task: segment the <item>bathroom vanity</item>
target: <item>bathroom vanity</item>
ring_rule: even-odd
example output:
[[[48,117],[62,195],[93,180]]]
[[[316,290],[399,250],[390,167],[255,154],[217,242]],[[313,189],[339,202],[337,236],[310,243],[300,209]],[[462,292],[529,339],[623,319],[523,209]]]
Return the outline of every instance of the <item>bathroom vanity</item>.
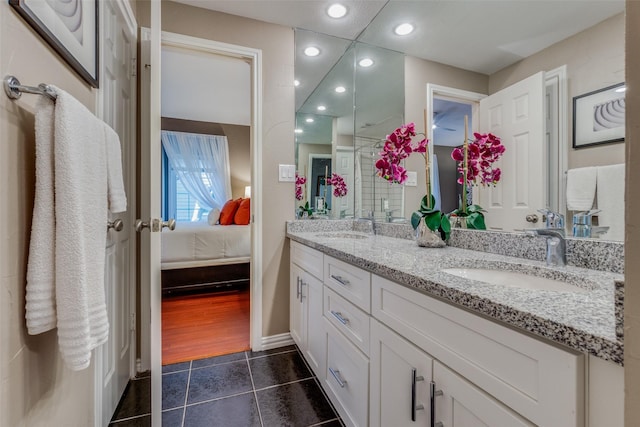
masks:
[[[621,273],[574,267],[550,268],[540,261],[448,246],[442,249],[421,249],[411,240],[356,231],[350,221],[288,223],[288,236],[291,241],[291,273],[290,316],[291,335],[347,426],[477,426],[614,427],[623,425],[623,396],[622,340],[615,332],[622,314],[615,309],[616,281],[622,280]],[[544,239],[531,238],[531,252],[543,251]],[[478,280],[464,275],[479,273],[490,275]],[[411,234],[401,228],[393,228],[397,236]],[[561,288],[546,288],[550,284]]]

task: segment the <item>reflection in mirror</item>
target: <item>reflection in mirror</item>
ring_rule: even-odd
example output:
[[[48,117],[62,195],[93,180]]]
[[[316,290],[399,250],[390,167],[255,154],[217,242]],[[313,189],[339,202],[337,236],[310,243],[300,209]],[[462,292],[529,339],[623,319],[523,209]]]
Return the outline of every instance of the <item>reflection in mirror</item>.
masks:
[[[434,22],[445,16],[457,16],[461,2],[442,3],[436,15],[422,2],[388,2],[355,42],[300,30],[296,30],[296,77],[302,80],[296,90],[297,125],[302,127],[310,117],[319,126],[323,117],[323,137],[303,143],[302,135],[311,135],[305,126],[303,134],[296,134],[298,171],[305,175],[310,153],[332,154],[332,172],[352,161],[351,178],[347,179],[349,195],[339,200],[342,207],[338,213],[333,199],[331,217],[366,216],[372,211],[379,220],[397,217],[409,217],[425,194],[422,158],[407,158],[406,169],[417,174],[417,186],[400,186],[376,181],[373,166],[381,143],[385,136],[405,122],[415,122],[418,130],[423,131],[423,111],[427,109],[430,130],[431,147],[439,159],[442,211],[451,211],[461,197],[452,181],[445,132],[453,132],[438,128],[443,118],[424,96],[427,84],[439,85],[491,96],[542,71],[546,73],[548,88],[550,72],[566,66],[566,76],[557,76],[557,93],[544,92],[542,103],[559,120],[552,126],[545,125],[539,140],[564,140],[565,145],[557,145],[557,151],[544,148],[541,166],[531,164],[529,156],[513,148],[500,160],[506,162],[512,156],[519,155],[524,173],[515,178],[504,175],[499,185],[505,193],[525,194],[529,182],[536,181],[542,185],[543,193],[538,201],[529,204],[516,200],[513,211],[518,220],[535,217],[538,221],[511,226],[498,219],[491,226],[506,231],[542,226],[544,216],[537,210],[547,208],[565,214],[568,237],[572,234],[572,212],[566,209],[567,170],[624,164],[624,144],[571,147],[573,114],[571,102],[574,98],[624,81],[624,3],[619,0],[594,4],[594,8],[585,8],[568,1],[559,1],[554,14],[549,14],[543,2],[526,2],[536,23],[535,28],[504,26],[494,20],[496,28],[491,40],[478,34],[473,44],[465,43],[461,31],[475,26],[463,25],[453,33]],[[396,38],[387,30],[392,17],[409,11],[414,18],[418,28],[430,29],[429,36],[439,43],[417,43],[409,38]],[[369,72],[381,65],[374,57],[369,68],[356,65],[364,57],[366,48],[390,54],[383,63],[394,63],[393,54],[403,63],[384,80],[367,82]],[[509,13],[500,2],[474,2],[478,13],[492,20]],[[495,192],[482,200],[473,200],[486,208],[500,208],[499,194]],[[320,47],[321,54],[314,59],[300,57],[305,46],[312,43]],[[486,132],[491,130],[475,112],[470,117],[472,130]],[[344,102],[335,112],[318,114],[317,106],[325,103],[327,108],[338,99]],[[554,21],[559,15],[572,17],[572,25],[559,26]],[[390,114],[384,111],[388,104],[399,105],[397,112]],[[518,189],[505,190],[506,184],[515,185],[517,180]],[[334,91],[337,85],[346,88],[340,95]],[[389,51],[366,43],[396,49]],[[599,236],[608,240],[614,238],[612,234]],[[622,224],[622,212],[618,212],[617,221]],[[329,146],[319,148],[321,139]],[[517,23],[517,15],[509,18]],[[496,131],[504,139],[510,138]],[[343,159],[338,163],[338,152]]]
[[[297,206],[308,206],[314,217],[345,218],[374,216],[378,219],[404,220],[403,186],[391,186],[376,176],[374,164],[378,152],[387,134],[402,124],[404,107],[404,55],[394,51],[302,30],[296,30],[296,76],[303,76],[296,90],[296,162],[298,175],[306,178],[301,198],[297,202]],[[347,188],[347,194],[340,197],[336,196],[332,185],[326,186],[324,181],[334,173],[343,178]],[[310,45],[319,46],[322,55],[312,58],[303,56],[304,49]],[[313,159],[331,159],[317,169],[313,170]],[[316,197],[323,197],[325,210],[320,213],[316,205]]]
[[[387,135],[403,124],[404,116],[404,54],[357,42],[356,47],[355,81],[356,85],[354,130],[355,154],[356,196],[355,207],[359,217],[373,217],[377,220],[394,221],[404,221],[404,189],[403,185],[391,184],[377,176],[375,164]]]

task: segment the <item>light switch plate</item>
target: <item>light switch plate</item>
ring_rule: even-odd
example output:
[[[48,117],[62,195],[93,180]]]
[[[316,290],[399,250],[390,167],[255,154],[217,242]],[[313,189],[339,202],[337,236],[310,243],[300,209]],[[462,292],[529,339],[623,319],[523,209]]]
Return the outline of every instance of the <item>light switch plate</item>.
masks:
[[[295,182],[295,165],[279,164],[279,182]]]
[[[417,185],[417,172],[415,171],[407,171],[407,179],[404,184],[405,186],[416,187]]]

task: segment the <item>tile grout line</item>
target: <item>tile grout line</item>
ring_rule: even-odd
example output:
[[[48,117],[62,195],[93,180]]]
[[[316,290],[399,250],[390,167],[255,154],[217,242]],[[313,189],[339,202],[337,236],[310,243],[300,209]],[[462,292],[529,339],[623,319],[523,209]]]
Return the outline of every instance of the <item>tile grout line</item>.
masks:
[[[338,417],[318,423],[310,425],[309,427],[320,427],[329,423],[336,421],[340,422],[340,418],[336,418]]]
[[[236,397],[248,394],[253,394],[253,390],[249,390],[249,391],[242,392],[224,396],[214,398],[200,401],[191,403],[186,405],[188,407],[196,406],[201,404],[214,402],[217,401],[224,400],[224,399]]]
[[[189,372],[186,389],[184,402],[182,418],[181,427],[185,427],[184,426],[186,416],[186,412],[188,396],[189,389],[190,385],[191,371],[193,361],[190,361],[189,366]]]
[[[262,391],[271,389],[283,386],[288,385],[294,384],[306,381],[312,380],[314,379],[313,375],[312,377],[303,378],[283,383],[275,384],[258,389],[255,390],[258,391]]]
[[[248,353],[246,351],[245,354],[245,358],[250,376],[251,384],[256,406],[258,413],[261,427],[264,427],[264,424],[259,404],[256,390],[251,368],[249,361]]]
[[[140,414],[114,420],[109,421],[109,425],[116,423],[121,423],[119,422],[134,420],[140,418],[146,417],[147,416],[151,416],[151,413],[146,413],[144,414]]]

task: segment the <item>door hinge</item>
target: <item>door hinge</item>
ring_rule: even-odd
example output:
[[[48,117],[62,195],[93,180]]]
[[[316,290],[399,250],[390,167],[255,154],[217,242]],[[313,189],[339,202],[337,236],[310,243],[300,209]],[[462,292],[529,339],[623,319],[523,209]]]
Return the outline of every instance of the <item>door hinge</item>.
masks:
[[[131,57],[131,75],[132,77],[136,77],[137,75],[137,57],[133,57],[132,59]]]
[[[133,312],[131,313],[130,314],[130,331],[135,331],[136,329],[136,314],[137,313]]]

